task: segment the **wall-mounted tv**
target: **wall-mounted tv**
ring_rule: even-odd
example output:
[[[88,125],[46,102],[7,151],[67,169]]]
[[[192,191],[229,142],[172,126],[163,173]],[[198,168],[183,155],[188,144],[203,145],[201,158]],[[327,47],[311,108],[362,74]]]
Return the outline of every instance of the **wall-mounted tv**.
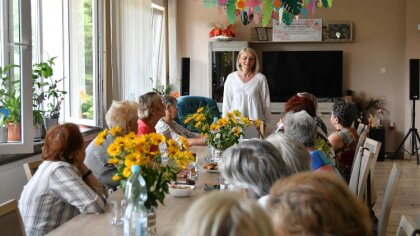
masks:
[[[290,97],[298,92],[310,92],[320,99],[327,98],[341,97],[343,94],[343,51],[264,51],[262,54],[262,72],[266,77],[269,85],[271,102],[286,102]]]

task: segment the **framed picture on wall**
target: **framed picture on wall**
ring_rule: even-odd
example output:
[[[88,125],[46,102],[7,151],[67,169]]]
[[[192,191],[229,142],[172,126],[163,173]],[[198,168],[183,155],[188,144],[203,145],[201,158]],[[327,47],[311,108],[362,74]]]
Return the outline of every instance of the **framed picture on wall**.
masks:
[[[262,27],[256,27],[256,28],[257,33],[258,41],[267,41],[268,39],[267,31],[266,28]]]
[[[327,39],[329,41],[349,41],[353,40],[353,27],[352,22],[331,22],[327,24],[327,32],[328,30]]]

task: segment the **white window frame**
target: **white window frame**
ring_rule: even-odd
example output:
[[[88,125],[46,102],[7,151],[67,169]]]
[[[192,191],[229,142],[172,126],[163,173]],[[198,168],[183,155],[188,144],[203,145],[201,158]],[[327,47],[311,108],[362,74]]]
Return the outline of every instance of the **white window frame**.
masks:
[[[2,35],[1,38],[5,39],[3,47],[5,54],[9,51],[9,47],[13,47],[17,46],[21,47],[20,63],[21,77],[21,142],[0,144],[0,154],[8,154],[29,153],[33,153],[33,125],[32,102],[32,55],[31,24],[31,2],[26,0],[20,0],[19,8],[20,16],[20,41],[12,43],[8,41],[8,35]],[[6,20],[9,11],[8,9],[12,0],[7,1],[3,0],[0,7],[3,15],[4,16],[2,20]],[[9,61],[3,57],[3,61],[6,65]],[[9,30],[3,30],[3,34],[8,34]]]
[[[71,116],[71,107],[72,97],[79,96],[79,94],[75,95],[71,95],[70,85],[71,85],[72,76],[70,70],[70,52],[71,54],[69,39],[70,41],[70,29],[69,31],[70,19],[69,13],[70,9],[69,2],[73,0],[66,0],[62,7],[66,10],[63,10],[64,46],[64,60],[65,90],[69,92],[65,95],[64,104],[64,120],[67,122],[71,122],[83,125],[94,126],[99,126],[103,123],[100,119],[100,107],[102,107],[102,92],[100,88],[102,87],[103,49],[103,45],[102,41],[103,35],[103,11],[101,11],[102,7],[102,1],[92,0],[93,14],[92,18],[94,27],[93,28],[92,36],[93,40],[93,75],[93,110],[94,112],[92,120],[75,117]]]

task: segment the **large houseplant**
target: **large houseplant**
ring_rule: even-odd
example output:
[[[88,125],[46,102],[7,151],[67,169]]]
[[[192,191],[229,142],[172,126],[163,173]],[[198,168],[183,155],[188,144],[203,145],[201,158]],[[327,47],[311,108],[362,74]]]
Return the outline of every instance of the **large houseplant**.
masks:
[[[45,125],[47,130],[52,126],[58,123],[58,119],[60,115],[60,107],[63,97],[67,92],[60,89],[59,84],[63,79],[57,79],[53,78],[53,70],[52,66],[55,64],[54,61],[57,57],[54,57],[42,62],[34,64],[33,69],[33,80],[38,88],[43,88],[38,94],[34,94],[34,106],[39,106],[39,102],[45,101],[44,110],[42,113],[45,119]]]

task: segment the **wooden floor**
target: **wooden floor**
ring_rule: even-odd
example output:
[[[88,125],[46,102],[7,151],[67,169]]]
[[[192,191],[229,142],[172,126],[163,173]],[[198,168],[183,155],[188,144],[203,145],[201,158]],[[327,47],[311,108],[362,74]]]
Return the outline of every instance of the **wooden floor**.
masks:
[[[399,222],[400,218],[402,214],[411,216],[414,220],[418,216],[420,216],[420,165],[417,165],[415,156],[411,158],[407,155],[403,161],[402,159],[396,160],[391,160],[387,159],[383,162],[377,162],[374,178],[376,182],[378,199],[374,210],[379,214],[385,188],[388,178],[390,172],[394,161],[402,171],[402,174],[398,186],[394,200],[387,230],[387,235],[395,235]]]

